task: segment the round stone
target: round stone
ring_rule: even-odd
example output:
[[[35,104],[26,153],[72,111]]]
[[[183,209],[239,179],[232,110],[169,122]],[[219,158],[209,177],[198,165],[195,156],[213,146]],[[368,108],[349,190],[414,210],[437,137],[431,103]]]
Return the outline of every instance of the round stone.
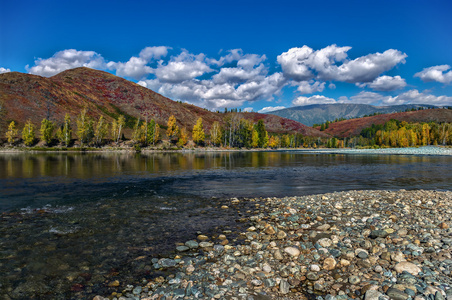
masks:
[[[418,275],[421,270],[419,267],[414,264],[409,262],[403,261],[404,262],[399,262],[399,263],[395,265],[394,270],[395,268],[396,272],[401,273],[404,271],[405,271],[413,275]]]
[[[284,249],[284,253],[285,252],[293,257],[296,257],[300,255],[300,250],[294,247],[287,247]]]

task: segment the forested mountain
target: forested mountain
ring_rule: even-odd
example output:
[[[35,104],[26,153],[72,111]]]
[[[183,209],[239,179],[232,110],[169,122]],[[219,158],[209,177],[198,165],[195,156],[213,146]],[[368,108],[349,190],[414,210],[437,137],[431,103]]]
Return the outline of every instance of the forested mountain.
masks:
[[[391,120],[403,121],[411,123],[431,122],[442,123],[452,123],[452,109],[426,109],[424,110],[403,112],[399,113],[386,114],[353,119],[330,123],[324,132],[328,133],[333,136],[341,138],[355,136],[359,135],[364,128],[370,127],[373,125],[382,125]]]
[[[82,67],[65,71],[49,78],[15,72],[0,74],[0,100],[3,113],[3,123],[14,121],[21,127],[28,119],[38,127],[43,119],[47,118],[53,121],[58,125],[62,123],[66,112],[74,119],[78,116],[82,109],[86,107],[89,116],[96,119],[102,116],[111,122],[120,115],[125,116],[130,128],[137,119],[153,119],[159,124],[164,126],[171,115],[175,116],[180,127],[191,131],[198,118],[202,117],[206,131],[216,121],[221,124],[225,124],[225,118],[234,113],[215,113],[193,105],[174,101],[139,85],[106,72]],[[240,113],[240,118],[256,121],[263,118],[267,130],[272,133],[299,133],[309,136],[327,136],[324,133],[295,121],[271,115],[252,113]],[[5,130],[5,124],[0,124],[3,133]]]
[[[347,119],[354,118],[359,118],[366,115],[395,113],[413,109],[424,108],[431,108],[431,105],[419,105],[415,104],[409,105],[379,106],[375,106],[363,104],[314,104],[316,105],[298,106],[270,112],[272,114],[299,122],[308,126],[313,126],[314,124],[318,124],[343,118]]]

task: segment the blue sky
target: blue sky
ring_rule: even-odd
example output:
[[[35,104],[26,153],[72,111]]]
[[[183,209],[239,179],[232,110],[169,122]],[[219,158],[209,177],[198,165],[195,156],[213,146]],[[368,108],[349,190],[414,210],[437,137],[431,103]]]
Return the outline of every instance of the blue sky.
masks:
[[[263,112],[278,108],[319,103],[362,103],[380,105],[415,103],[442,105],[452,105],[452,34],[452,3],[448,1],[321,1],[140,1],[16,1],[1,1],[0,8],[0,73],[11,71],[25,72],[48,77],[69,68],[85,66],[110,72],[152,89],[174,100],[181,100],[212,109],[239,108]]]

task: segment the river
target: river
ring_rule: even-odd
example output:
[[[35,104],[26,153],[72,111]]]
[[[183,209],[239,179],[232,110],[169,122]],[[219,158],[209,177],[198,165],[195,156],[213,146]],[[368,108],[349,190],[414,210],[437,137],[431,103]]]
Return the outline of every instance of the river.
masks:
[[[240,226],[239,218],[253,210],[250,203],[245,200],[239,209],[220,210],[230,197],[276,197],[322,193],[358,189],[425,189],[448,190],[452,189],[452,156],[310,154],[294,151],[263,152],[150,153],[146,154],[102,153],[45,153],[41,154],[13,153],[0,153],[0,211],[2,212],[0,226],[1,239],[0,244],[0,293],[14,299],[81,299],[109,293],[108,283],[118,279],[121,285],[160,275],[152,267],[150,259],[172,251],[177,243],[195,238],[198,233],[213,235],[224,230],[238,231]]]

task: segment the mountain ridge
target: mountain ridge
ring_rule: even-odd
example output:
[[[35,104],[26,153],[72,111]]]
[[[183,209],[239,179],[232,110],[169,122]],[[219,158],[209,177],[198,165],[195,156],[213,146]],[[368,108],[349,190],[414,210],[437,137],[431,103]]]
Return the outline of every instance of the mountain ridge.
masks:
[[[198,118],[202,117],[206,133],[215,120],[223,125],[228,114],[220,113],[215,113],[197,106],[185,103],[179,103],[142,86],[104,71],[83,67],[67,70],[48,78],[35,75],[13,72],[0,74],[0,99],[4,104],[6,111],[5,120],[10,121],[14,120],[21,125],[27,120],[31,120],[38,127],[43,118],[49,118],[58,124],[62,123],[65,114],[69,113],[73,121],[85,106],[89,115],[94,118],[104,117],[109,121],[113,120],[112,115],[124,114],[143,119],[154,119],[158,124],[165,125],[170,115],[175,115],[179,126],[184,127],[190,131]],[[327,134],[292,120],[286,119],[273,115],[253,113],[241,113],[241,117],[254,120],[263,119],[267,130],[272,133],[300,133],[307,136],[327,136]]]
[[[337,119],[346,118],[344,119],[359,118],[367,115],[371,115],[376,113],[381,114],[395,113],[413,109],[424,108],[431,108],[436,106],[430,105],[414,104],[387,106],[376,106],[365,104],[347,104],[338,103],[334,104],[315,104],[304,106],[298,106],[270,112],[269,113],[282,117],[291,119],[309,126],[314,126],[312,125],[324,123],[327,121],[333,121]]]

